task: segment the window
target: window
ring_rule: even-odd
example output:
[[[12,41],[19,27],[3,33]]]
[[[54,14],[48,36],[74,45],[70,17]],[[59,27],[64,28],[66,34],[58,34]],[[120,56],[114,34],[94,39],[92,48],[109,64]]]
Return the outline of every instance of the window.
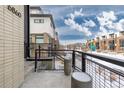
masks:
[[[44,19],[34,19],[34,23],[44,23]]]
[[[110,50],[114,50],[115,46],[115,44],[114,40],[110,41],[109,42],[109,48]]]
[[[96,43],[96,48],[99,49],[99,42]]]
[[[120,35],[123,36],[124,36],[124,31],[120,32]]]
[[[110,38],[114,38],[114,34],[110,34],[110,36],[109,34]]]
[[[120,42],[120,47],[124,47],[124,40],[121,39]]]
[[[44,43],[44,39],[43,35],[38,35],[40,36],[36,36],[36,43]]]
[[[104,44],[106,44],[106,41],[104,41]]]

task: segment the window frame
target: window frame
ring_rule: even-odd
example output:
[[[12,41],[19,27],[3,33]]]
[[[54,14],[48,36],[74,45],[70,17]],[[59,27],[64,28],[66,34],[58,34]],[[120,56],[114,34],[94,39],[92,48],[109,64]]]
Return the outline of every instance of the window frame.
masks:
[[[44,43],[44,39],[44,35],[36,35],[35,38],[35,42],[38,43],[39,44]],[[39,39],[43,40],[43,42],[39,42],[41,43],[37,42],[38,39],[41,40]]]
[[[44,19],[34,19],[34,23],[44,23]]]
[[[124,48],[124,39],[120,39],[119,41],[120,47]]]

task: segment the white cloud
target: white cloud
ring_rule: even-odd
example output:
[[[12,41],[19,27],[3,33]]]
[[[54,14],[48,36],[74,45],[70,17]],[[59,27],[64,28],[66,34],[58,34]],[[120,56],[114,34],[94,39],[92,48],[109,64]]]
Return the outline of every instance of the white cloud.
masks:
[[[105,35],[116,31],[120,31],[124,30],[124,26],[123,28],[124,23],[124,19],[119,20],[119,22],[114,22],[118,19],[117,18],[114,12],[115,11],[106,12],[105,11],[103,12],[99,15],[98,14],[97,18],[99,22],[100,26],[99,30],[100,30],[97,34],[97,36]]]
[[[81,31],[87,36],[91,36],[93,34],[88,30],[90,29],[86,27],[82,27],[82,30]]]
[[[82,43],[86,42],[86,39],[79,39],[77,40],[62,40],[61,39],[60,44],[65,45],[77,43]]]
[[[98,20],[100,25],[100,34],[102,35],[108,33],[113,30],[114,32],[115,28],[115,23],[112,21],[116,21],[117,17],[115,15],[114,11],[106,12],[105,11],[103,12],[99,15],[97,17]],[[105,27],[106,27],[106,28],[105,29]],[[101,28],[102,28],[102,29],[101,30]],[[107,28],[109,29],[106,29]],[[110,31],[109,32],[109,30],[110,30]],[[99,33],[99,32],[98,31],[98,33]]]
[[[98,33],[95,35],[98,36],[105,35],[111,33],[119,31],[123,31],[124,29],[124,19],[122,19],[117,22],[117,18],[114,12],[115,11],[110,11],[108,12],[104,11],[97,16],[96,17],[100,25]],[[83,12],[82,14],[82,9],[79,10],[81,11],[76,11],[73,13],[71,13],[68,19],[65,19],[65,24],[78,31],[83,32],[85,36],[91,36],[92,34],[90,30],[90,28],[95,27],[96,25],[94,21],[92,20],[88,20],[90,21],[85,20],[85,22],[81,25],[75,22],[77,21],[73,20],[76,18],[74,17],[80,16],[84,16]]]
[[[93,35],[92,34],[87,27],[85,27],[75,22],[73,19],[69,18],[68,19],[64,19],[66,20],[64,21],[66,25],[67,25],[76,30],[82,32],[87,36]]]
[[[91,20],[87,21],[85,19],[85,23],[81,23],[83,24],[81,26],[80,24],[75,22],[74,18],[78,16],[84,16],[83,12],[82,14],[82,9],[81,7],[80,11],[74,11],[74,13],[71,13],[68,19],[65,19],[64,22],[65,24],[78,31],[83,32],[85,36],[91,36],[92,34],[90,30],[89,32],[89,27],[93,27],[97,25]]]
[[[99,30],[100,30],[97,34],[96,36],[100,36],[105,35],[109,32],[102,26],[100,26]]]
[[[75,33],[69,33],[73,30],[69,28],[71,27],[65,26],[67,27],[63,26],[61,27],[56,28],[56,32],[57,31],[59,35],[65,35],[70,34],[68,35],[73,35]]]
[[[100,29],[100,32],[106,33],[108,31],[102,26],[98,29]]]
[[[115,29],[118,31],[123,31],[124,29],[124,19],[122,19],[117,23],[115,23]]]
[[[116,31],[122,31],[123,30],[122,25],[121,23],[115,23],[115,25],[114,26]]]
[[[71,19],[74,19],[75,15],[71,13],[70,15]]]
[[[68,25],[72,26],[76,24],[74,20],[70,18],[66,19],[65,19],[64,23],[67,25]]]
[[[103,11],[105,12],[102,12],[99,16],[98,14],[97,18],[101,26],[107,26],[110,27],[108,26],[112,27],[113,20],[114,21],[117,19],[114,12],[113,11],[107,12]]]
[[[107,21],[115,21],[117,19],[115,15],[114,11],[107,12],[103,11],[97,18],[101,25],[105,25],[109,22]]]
[[[68,16],[72,19],[74,19],[76,17],[80,16],[84,16],[84,14],[82,12],[82,8],[78,11],[75,10],[74,13],[71,13],[66,16]]]
[[[92,27],[96,26],[95,22],[91,20],[88,21],[86,20],[84,25],[88,27]]]
[[[84,16],[83,12],[82,14],[82,9],[81,7],[80,11],[74,11],[74,16]]]

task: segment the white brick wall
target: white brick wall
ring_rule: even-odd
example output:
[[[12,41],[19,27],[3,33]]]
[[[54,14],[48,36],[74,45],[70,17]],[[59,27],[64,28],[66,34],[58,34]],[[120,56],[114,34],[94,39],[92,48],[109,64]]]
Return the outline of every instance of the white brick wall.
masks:
[[[1,6],[0,4],[0,87],[19,87],[19,85],[23,82],[24,78],[24,6],[12,6],[22,14],[22,17],[20,18],[7,9],[7,6]]]

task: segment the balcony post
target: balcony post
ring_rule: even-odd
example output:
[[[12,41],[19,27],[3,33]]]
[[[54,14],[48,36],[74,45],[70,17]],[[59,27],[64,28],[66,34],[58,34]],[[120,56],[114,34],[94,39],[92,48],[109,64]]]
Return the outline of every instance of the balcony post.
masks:
[[[37,70],[37,50],[35,50],[35,73]]]
[[[39,43],[39,45],[39,60],[40,58],[40,50],[41,48]]]
[[[72,66],[75,70],[75,51],[73,49],[72,56]]]
[[[85,72],[85,63],[86,65],[85,57],[84,53],[82,53],[82,72]]]

